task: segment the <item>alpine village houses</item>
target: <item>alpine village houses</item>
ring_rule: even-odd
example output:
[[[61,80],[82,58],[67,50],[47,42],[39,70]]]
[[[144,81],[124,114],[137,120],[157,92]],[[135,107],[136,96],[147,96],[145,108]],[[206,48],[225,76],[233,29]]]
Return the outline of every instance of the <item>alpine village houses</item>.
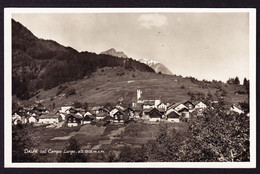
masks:
[[[76,108],[71,104],[71,105],[62,106],[58,111],[54,112],[49,112],[45,107],[41,106],[42,107],[36,106],[32,108],[25,108],[21,109],[17,112],[13,113],[12,117],[12,121],[13,125],[22,124],[49,125],[65,124],[66,126],[71,127],[87,124],[90,124],[100,122],[119,124],[122,124],[131,120],[141,120],[148,123],[156,123],[162,121],[179,123],[178,122],[182,121],[188,121],[191,117],[195,110],[197,115],[203,115],[203,111],[208,107],[206,104],[201,101],[193,102],[188,100],[183,102],[173,103],[172,104],[163,102],[159,99],[146,100],[142,100],[141,97],[142,91],[138,88],[136,101],[132,102],[132,107],[125,107],[120,104],[118,104],[111,108],[107,108],[103,106],[97,106],[89,107],[88,109]],[[236,105],[232,105],[228,111],[229,113],[234,112],[240,114],[245,112]]]

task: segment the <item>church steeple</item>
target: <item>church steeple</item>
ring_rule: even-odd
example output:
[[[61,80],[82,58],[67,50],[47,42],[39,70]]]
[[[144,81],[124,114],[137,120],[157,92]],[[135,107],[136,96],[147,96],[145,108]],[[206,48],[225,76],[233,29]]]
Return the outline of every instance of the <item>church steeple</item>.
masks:
[[[142,91],[139,89],[137,89],[137,102],[141,97]]]

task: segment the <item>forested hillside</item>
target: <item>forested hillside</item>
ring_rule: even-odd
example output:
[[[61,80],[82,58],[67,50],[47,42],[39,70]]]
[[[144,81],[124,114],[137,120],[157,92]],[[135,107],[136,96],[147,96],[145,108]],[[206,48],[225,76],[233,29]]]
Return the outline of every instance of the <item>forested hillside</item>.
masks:
[[[12,94],[23,100],[28,99],[36,94],[39,89],[50,89],[65,82],[67,82],[80,79],[86,76],[89,76],[99,68],[106,67],[115,67],[119,66],[131,71],[154,72],[154,70],[148,66],[132,59],[131,58],[123,59],[108,55],[98,55],[94,53],[87,52],[79,52],[72,48],[63,46],[54,41],[50,40],[39,39],[20,23],[12,19]]]

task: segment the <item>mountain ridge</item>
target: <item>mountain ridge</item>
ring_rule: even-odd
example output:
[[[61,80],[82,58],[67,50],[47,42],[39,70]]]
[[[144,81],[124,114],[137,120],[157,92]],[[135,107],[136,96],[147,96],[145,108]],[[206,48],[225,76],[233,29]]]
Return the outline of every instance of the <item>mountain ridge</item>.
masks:
[[[146,64],[155,70],[156,73],[160,73],[169,75],[173,75],[171,71],[164,65],[163,64],[153,60],[149,59],[137,59],[138,61]]]
[[[128,57],[125,53],[121,51],[117,51],[113,48],[112,48],[108,50],[100,53],[101,54],[109,55],[117,57],[125,58],[129,58]]]
[[[154,70],[145,64],[144,64],[132,59],[126,58],[124,60],[114,56],[108,55],[101,55],[89,52],[88,51],[80,52],[70,47],[66,47],[52,40],[41,39],[33,35],[31,31],[18,22],[12,19],[12,94],[21,99],[27,99],[37,94],[38,89],[50,89],[63,83],[80,79],[86,76],[88,77],[99,68],[108,67],[115,67],[120,66],[130,71],[154,72]]]
[[[164,65],[163,64],[153,60],[149,59],[134,59],[136,60],[147,65],[153,69],[156,73],[160,73],[169,75],[173,75],[171,71]],[[100,54],[115,56],[121,58],[128,58],[128,56],[122,51],[117,51],[113,48],[109,48],[111,49],[101,52]]]

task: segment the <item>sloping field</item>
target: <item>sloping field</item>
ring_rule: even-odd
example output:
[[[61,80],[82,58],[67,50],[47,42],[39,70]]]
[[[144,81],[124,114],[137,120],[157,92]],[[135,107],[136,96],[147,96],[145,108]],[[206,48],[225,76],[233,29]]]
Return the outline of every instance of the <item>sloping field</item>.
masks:
[[[123,103],[127,105],[136,100],[136,89],[142,89],[142,98],[147,99],[160,99],[165,102],[174,103],[184,101],[190,99],[188,92],[198,93],[198,92],[206,94],[210,92],[215,100],[216,98],[215,94],[218,88],[212,87],[208,87],[204,88],[197,84],[193,83],[190,79],[179,76],[171,75],[165,75],[153,73],[141,72],[133,72],[125,70],[119,67],[117,68],[104,68],[103,71],[99,71],[95,73],[89,78],[84,79],[64,84],[76,90],[76,94],[66,97],[64,93],[58,96],[56,94],[58,87],[45,91],[41,90],[39,94],[25,102],[29,105],[36,102],[40,102],[47,107],[54,102],[57,108],[67,103],[77,101],[82,102],[87,102],[91,105],[102,105],[108,102],[116,104],[119,98],[124,98]],[[229,104],[237,103],[239,102],[248,101],[248,94],[235,94],[236,91],[241,90],[245,90],[244,86],[234,85],[226,85],[222,84],[222,87],[227,93],[224,99]],[[117,75],[118,72],[122,73],[124,75]]]
[[[98,127],[94,125],[84,125],[73,137],[76,139],[80,146],[85,146],[90,144],[93,145],[99,144],[98,143],[101,138],[101,134],[102,135],[106,127]]]

